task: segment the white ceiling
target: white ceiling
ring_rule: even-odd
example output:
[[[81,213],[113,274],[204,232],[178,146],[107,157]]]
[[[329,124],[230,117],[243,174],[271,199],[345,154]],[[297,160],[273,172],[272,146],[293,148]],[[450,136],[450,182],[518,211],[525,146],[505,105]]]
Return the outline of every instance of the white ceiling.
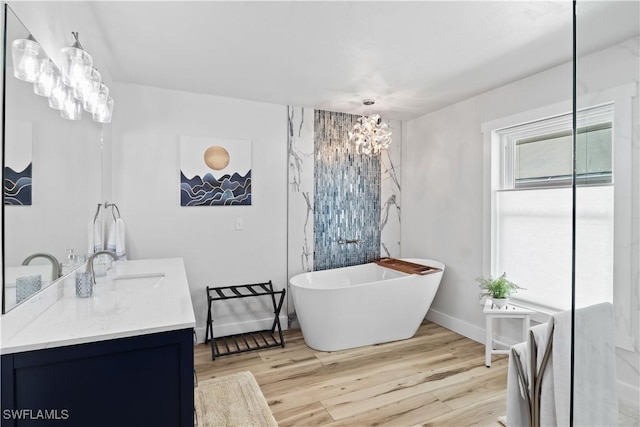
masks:
[[[363,114],[362,98],[376,98],[375,110],[387,118],[410,119],[571,60],[572,1],[421,1],[401,2],[331,1],[315,2],[301,1],[265,2],[211,1],[72,2],[60,4],[59,12],[72,8],[84,17],[77,27],[84,46],[108,72],[113,81],[137,84],[273,103]],[[579,46],[582,51],[595,50],[638,33],[638,2],[606,2],[579,3]]]

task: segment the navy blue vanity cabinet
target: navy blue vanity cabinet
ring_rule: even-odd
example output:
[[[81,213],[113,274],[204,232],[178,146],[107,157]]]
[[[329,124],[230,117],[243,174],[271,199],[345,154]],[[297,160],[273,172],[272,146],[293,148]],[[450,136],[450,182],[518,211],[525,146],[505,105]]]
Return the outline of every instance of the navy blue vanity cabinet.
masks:
[[[1,426],[128,427],[192,427],[194,423],[194,383],[193,328],[32,351],[2,355],[0,370],[2,374],[1,393]]]

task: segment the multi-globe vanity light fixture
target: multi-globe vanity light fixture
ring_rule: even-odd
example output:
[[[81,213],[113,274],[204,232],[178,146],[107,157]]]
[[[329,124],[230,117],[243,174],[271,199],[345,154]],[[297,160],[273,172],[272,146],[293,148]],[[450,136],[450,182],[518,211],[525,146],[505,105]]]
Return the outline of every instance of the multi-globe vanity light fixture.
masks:
[[[47,97],[50,107],[60,111],[61,117],[71,120],[81,120],[83,110],[91,114],[94,121],[102,123],[111,123],[114,101],[109,94],[109,89],[102,81],[101,76],[97,69],[93,67],[93,60],[91,56],[82,46],[79,41],[77,32],[72,32],[76,42],[72,45],[61,49],[61,70],[59,70],[37,42],[31,35],[26,39],[17,39],[12,44],[12,53],[15,77],[34,84],[34,92],[38,95]]]
[[[365,106],[369,106],[369,116],[362,115],[354,126],[353,131],[348,132],[349,143],[355,144],[358,152],[370,155],[377,155],[383,150],[388,148],[391,141],[391,132],[389,131],[388,124],[383,122],[379,114],[371,114],[371,106],[376,102],[372,99],[366,99],[362,101]]]

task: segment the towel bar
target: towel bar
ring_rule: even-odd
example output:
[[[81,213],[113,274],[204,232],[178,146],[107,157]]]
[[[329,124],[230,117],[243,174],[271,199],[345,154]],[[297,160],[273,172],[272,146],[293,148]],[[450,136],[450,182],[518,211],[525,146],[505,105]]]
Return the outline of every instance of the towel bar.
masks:
[[[526,376],[518,355],[512,347],[511,351],[511,355],[514,359],[519,383],[524,391],[528,410],[528,419],[530,427],[540,427],[540,395],[542,383],[542,379],[547,367],[552,352],[553,340],[553,333],[550,334],[539,370],[537,368],[537,346],[533,332],[529,330],[529,344],[526,348],[530,354],[529,358],[530,362],[530,372],[529,381]]]

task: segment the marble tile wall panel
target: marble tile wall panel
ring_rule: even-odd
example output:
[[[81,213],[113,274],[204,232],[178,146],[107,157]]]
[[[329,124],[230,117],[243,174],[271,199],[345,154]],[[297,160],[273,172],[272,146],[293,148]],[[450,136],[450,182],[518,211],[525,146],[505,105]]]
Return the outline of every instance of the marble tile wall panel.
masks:
[[[380,252],[382,256],[398,258],[401,256],[400,251],[400,228],[401,224],[400,220],[401,204],[401,150],[402,130],[400,121],[390,120],[389,125],[392,135],[392,142],[388,150],[383,151],[380,156],[381,174],[381,217],[380,221],[381,239],[381,245]]]
[[[288,111],[288,147],[289,165],[288,180],[289,186],[288,217],[288,272],[290,277],[300,273],[313,270],[314,180],[314,110],[289,106]]]
[[[314,184],[314,110],[289,106],[288,111],[288,188],[288,278],[313,270]],[[287,292],[287,299],[286,310],[291,320],[295,318],[291,316],[295,311],[290,291]]]
[[[380,256],[380,229],[381,207],[380,199],[381,177],[380,157],[358,154],[355,149],[347,143],[347,132],[352,129],[358,117],[350,114],[316,110],[314,115],[315,153],[314,270],[322,270],[366,263],[371,259]],[[360,240],[357,244],[340,243],[339,240]]]

